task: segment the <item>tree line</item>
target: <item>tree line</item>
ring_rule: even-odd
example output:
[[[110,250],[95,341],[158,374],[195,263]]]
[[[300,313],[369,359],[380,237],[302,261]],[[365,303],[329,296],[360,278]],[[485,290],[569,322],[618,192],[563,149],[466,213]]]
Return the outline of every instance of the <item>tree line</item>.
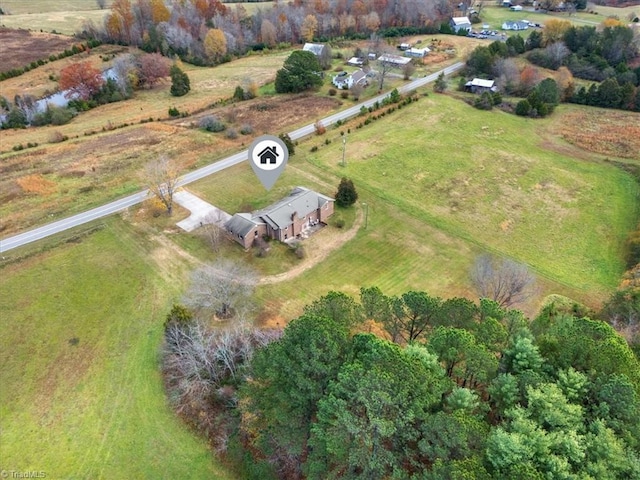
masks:
[[[197,64],[213,64],[230,60],[231,55],[243,54],[252,49],[272,48],[282,43],[294,44],[315,39],[324,39],[353,35],[365,36],[387,29],[390,36],[406,28],[421,29],[428,27],[436,33],[442,20],[448,19],[453,10],[449,2],[442,0],[433,2],[386,0],[327,0],[275,2],[273,7],[250,15],[240,2],[231,7],[216,0],[186,0],[182,1],[148,0],[114,0],[104,25],[84,24],[84,35],[106,41],[138,46],[149,52],[160,52],[168,56],[178,55],[184,60]]]
[[[533,31],[526,41],[518,35],[511,37],[505,42],[496,41],[487,46],[480,46],[473,51],[467,61],[467,75],[495,79],[501,92],[527,98],[517,105],[514,113],[532,116],[544,116],[552,112],[554,107],[562,101],[623,110],[640,111],[640,67],[630,67],[640,54],[637,46],[633,40],[633,30],[623,25],[606,23],[600,31],[591,26],[574,27],[567,21],[554,19],[546,23],[543,32]],[[557,71],[554,79],[543,79],[541,72],[533,65],[519,68],[513,57],[523,54],[533,64]],[[576,89],[574,77],[602,83]]]
[[[508,306],[520,300],[504,294],[499,282],[484,282],[487,294],[499,299],[482,298],[478,303],[462,298],[442,299],[417,290],[390,297],[376,287],[362,287],[358,300],[340,292],[331,292],[306,306],[302,315],[282,329],[260,331],[249,327],[209,327],[211,313],[227,320],[237,314],[246,318],[242,297],[247,298],[251,275],[240,271],[243,295],[232,296],[234,304],[206,301],[210,292],[194,284],[184,298],[188,307],[175,306],[167,318],[163,362],[171,396],[181,414],[208,435],[217,450],[238,464],[245,478],[404,478],[409,479],[640,478],[640,363],[625,340],[612,327],[578,304],[555,297],[531,320]],[[494,275],[502,265],[483,261],[474,266],[476,280]],[[512,272],[514,291],[525,291],[532,279],[518,271]],[[217,268],[208,272],[223,283],[234,283]]]

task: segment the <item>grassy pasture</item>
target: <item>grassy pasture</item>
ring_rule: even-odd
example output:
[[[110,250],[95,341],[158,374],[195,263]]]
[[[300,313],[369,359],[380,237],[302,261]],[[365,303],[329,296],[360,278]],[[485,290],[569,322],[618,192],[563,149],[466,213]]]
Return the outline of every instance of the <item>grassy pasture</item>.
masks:
[[[631,177],[614,168],[560,154],[541,145],[549,121],[518,118],[499,111],[483,113],[447,96],[432,96],[394,114],[394,120],[378,121],[352,134],[347,146],[347,166],[344,173],[363,189],[453,236],[470,241],[479,247],[516,258],[529,264],[541,274],[558,282],[591,292],[604,291],[615,285],[623,269],[619,253],[626,234],[634,225],[638,212],[634,202],[639,189]],[[331,172],[342,172],[336,163],[341,146],[334,142],[331,146],[307,157],[309,162]],[[561,107],[556,115],[561,115],[566,107]]]
[[[501,31],[501,26],[504,21],[508,20],[517,21],[526,19],[532,22],[542,24],[551,19],[555,19],[566,20],[577,26],[593,25],[597,25],[603,21],[609,16],[613,16],[617,17],[623,21],[627,21],[629,14],[633,12],[639,12],[637,7],[616,8],[614,7],[594,6],[592,10],[598,13],[596,14],[590,13],[583,11],[570,15],[566,13],[558,12],[547,13],[522,10],[523,11],[512,11],[507,8],[493,5],[484,5],[482,12],[482,24],[489,24],[491,29]],[[534,29],[529,29],[521,32],[514,32],[504,31],[510,35],[519,34],[526,38]],[[473,28],[478,30],[478,25]]]
[[[0,276],[0,308],[2,312],[0,347],[4,353],[0,360],[0,421],[2,428],[0,455],[3,469],[19,471],[45,471],[48,478],[128,479],[133,478],[233,478],[212,456],[206,443],[196,438],[174,414],[167,402],[159,371],[158,358],[163,318],[173,299],[178,298],[186,277],[186,267],[165,247],[114,217],[105,222],[101,229],[89,235],[33,255],[18,263],[3,266]]]

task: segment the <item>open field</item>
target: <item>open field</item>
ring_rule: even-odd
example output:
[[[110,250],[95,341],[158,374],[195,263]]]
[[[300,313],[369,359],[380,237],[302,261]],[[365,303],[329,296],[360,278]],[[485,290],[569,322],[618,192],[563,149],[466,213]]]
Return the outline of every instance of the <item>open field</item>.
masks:
[[[102,26],[105,18],[110,12],[109,8],[101,10],[95,0],[65,0],[61,1],[39,0],[22,1],[18,0],[1,0],[0,6],[7,14],[0,16],[0,24],[10,28],[21,28],[31,30],[41,30],[45,32],[56,32],[71,35],[82,30],[83,24],[89,21],[98,26]],[[228,3],[227,6],[232,9],[236,9],[239,4],[251,15],[255,13],[260,9],[265,10],[272,8],[273,1],[237,3]],[[111,6],[112,0],[106,0],[107,7]]]
[[[98,26],[102,25],[109,10],[73,10],[68,11],[6,15],[0,16],[0,25],[10,28],[19,29],[27,29],[37,31],[61,33],[67,35],[72,35],[82,30],[84,22],[92,22]],[[22,2],[27,4],[30,2]]]
[[[459,101],[443,96],[432,96],[396,114],[396,121],[379,121],[351,135],[347,148],[349,161],[344,173],[364,189],[450,234],[475,243],[481,248],[496,251],[526,262],[543,275],[565,284],[588,290],[605,290],[615,285],[623,269],[619,251],[627,232],[634,226],[638,213],[635,203],[638,188],[631,177],[614,168],[589,161],[578,160],[546,149],[541,140],[552,132],[545,129],[549,121],[535,121],[514,117],[499,111],[484,114]],[[342,172],[336,164],[340,147],[335,143],[316,154],[307,156],[308,161],[332,172]],[[554,115],[562,115],[563,107]]]
[[[578,26],[592,25],[597,25],[603,21],[609,16],[615,16],[623,21],[627,21],[628,15],[633,12],[640,13],[640,8],[636,7],[617,8],[613,7],[595,6],[588,8],[598,13],[595,14],[584,11],[569,15],[568,13],[557,12],[545,13],[541,11],[534,12],[525,10],[521,11],[512,11],[507,8],[493,5],[484,5],[481,16],[483,23],[489,24],[491,29],[501,31],[501,26],[504,21],[508,20],[517,21],[526,19],[532,22],[542,24],[551,19],[557,19],[566,20]],[[504,31],[510,35],[519,34],[524,37],[527,37],[533,29],[529,29],[521,32],[516,32]],[[478,30],[478,25],[473,27]]]
[[[78,43],[76,40],[66,36],[12,29],[0,27],[0,42],[3,46],[0,50],[0,71],[5,72],[15,68],[19,68],[41,59],[46,59],[52,54],[58,54]],[[2,94],[6,96],[3,84]]]
[[[220,112],[220,116],[230,127],[238,130],[246,123],[254,128],[253,135],[240,135],[235,139],[229,139],[224,132],[215,134],[191,127],[191,122],[197,122],[197,118],[183,119],[171,122],[153,122],[71,140],[62,143],[45,145],[17,153],[7,154],[0,159],[0,200],[0,213],[3,236],[71,214],[76,213],[143,188],[144,180],[142,173],[147,163],[165,153],[174,159],[184,173],[247,147],[253,136],[265,133],[280,133],[294,128],[310,114],[318,118],[334,110],[340,104],[336,99],[299,95],[284,99],[257,99],[230,106]],[[61,130],[67,136],[69,131],[59,127],[35,128],[43,134]],[[126,108],[118,104],[111,104],[97,110],[107,113],[117,106],[126,115]],[[78,126],[89,126],[81,123],[82,118],[77,118]],[[101,118],[101,122],[109,122],[109,118]]]
[[[0,421],[2,428],[0,451],[3,469],[18,471],[44,471],[48,478],[130,479],[135,478],[183,478],[188,471],[188,478],[233,478],[214,459],[205,442],[198,439],[175,416],[167,402],[159,371],[158,354],[164,317],[173,300],[178,298],[186,277],[186,265],[176,260],[165,247],[115,217],[99,225],[99,230],[2,268],[0,276],[0,308],[2,312],[0,344],[3,354],[0,360]]]

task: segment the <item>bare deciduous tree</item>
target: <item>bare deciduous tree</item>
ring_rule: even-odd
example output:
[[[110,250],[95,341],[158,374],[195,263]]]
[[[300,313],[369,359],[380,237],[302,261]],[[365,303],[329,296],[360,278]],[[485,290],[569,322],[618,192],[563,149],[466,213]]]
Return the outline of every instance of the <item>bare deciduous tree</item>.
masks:
[[[402,66],[402,71],[404,80],[410,80],[410,78],[415,72],[416,71],[416,67],[413,62],[410,62]]]
[[[223,216],[219,210],[216,210],[209,213],[204,219],[203,231],[205,236],[212,248],[214,252],[218,252],[222,241],[224,239]]]
[[[234,407],[237,402],[235,386],[244,375],[245,370],[255,351],[281,336],[282,330],[261,330],[243,323],[228,329],[212,328],[198,322],[183,323],[173,322],[166,327],[162,361],[163,371],[172,401],[178,413],[193,422],[212,442],[218,451],[226,450],[227,441],[232,430],[230,426],[219,421],[212,400],[225,407]]]
[[[252,297],[254,289],[258,279],[256,272],[249,267],[226,259],[222,259],[194,271],[189,289],[185,295],[184,304],[195,311],[198,315],[209,316],[214,315],[226,319],[234,317],[239,320],[245,320],[254,308]]]
[[[173,203],[173,198],[177,188],[178,178],[177,168],[174,162],[170,160],[167,156],[163,155],[157,159],[147,164],[144,175],[149,190],[151,194],[158,198],[161,203],[166,207],[168,215],[172,215]]]
[[[506,259],[500,260],[490,255],[481,255],[477,259],[471,272],[471,280],[481,298],[487,298],[495,301],[502,307],[510,307],[515,304],[524,302],[535,294],[535,277],[526,266],[512,260]]]

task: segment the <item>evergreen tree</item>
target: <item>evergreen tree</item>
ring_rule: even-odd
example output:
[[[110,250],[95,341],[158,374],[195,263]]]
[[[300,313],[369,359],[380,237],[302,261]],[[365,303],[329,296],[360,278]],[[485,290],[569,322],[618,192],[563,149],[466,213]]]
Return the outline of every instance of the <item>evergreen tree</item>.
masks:
[[[353,183],[350,179],[343,177],[338,187],[335,197],[336,204],[341,207],[347,207],[353,205],[357,201],[358,197],[357,192]]]
[[[299,50],[294,52],[285,60],[283,68],[277,71],[275,83],[275,88],[277,93],[296,93],[321,86],[323,81],[320,75],[322,69],[317,58],[313,53],[306,51]]]
[[[173,65],[170,70],[170,74],[172,82],[170,91],[171,95],[176,96],[183,96],[187,94],[190,90],[190,82],[189,78],[177,65]]]

